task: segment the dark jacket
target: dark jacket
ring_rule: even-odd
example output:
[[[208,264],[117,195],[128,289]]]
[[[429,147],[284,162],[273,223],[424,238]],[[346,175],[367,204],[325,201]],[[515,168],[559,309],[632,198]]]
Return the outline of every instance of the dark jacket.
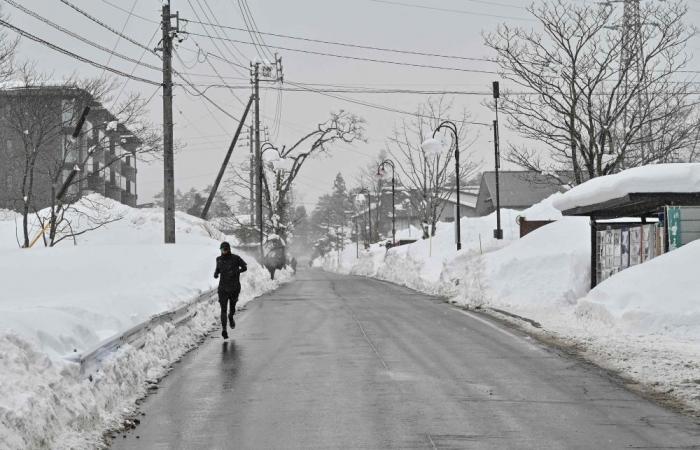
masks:
[[[242,258],[237,255],[229,253],[216,258],[216,269],[214,275],[215,279],[220,277],[219,286],[219,290],[231,291],[240,289],[240,273],[247,271],[247,264]]]

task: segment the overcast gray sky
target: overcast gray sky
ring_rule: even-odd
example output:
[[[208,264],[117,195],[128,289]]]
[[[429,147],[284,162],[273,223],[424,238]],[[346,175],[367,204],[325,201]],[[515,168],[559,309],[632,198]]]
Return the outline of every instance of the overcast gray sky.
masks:
[[[247,0],[260,31],[357,44],[477,58],[491,56],[483,44],[481,34],[504,22],[514,25],[533,26],[524,8],[529,2],[518,0],[352,0]],[[320,194],[329,191],[336,173],[341,172],[349,182],[381,149],[394,124],[405,116],[307,92],[284,92],[282,96],[282,117],[276,142],[281,145],[290,143],[328,117],[329,111],[343,109],[357,113],[366,119],[368,143],[335,146],[330,156],[309,162],[301,172],[297,186],[301,200],[309,209]],[[496,75],[458,71],[428,69],[343,59],[281,50],[286,81],[294,82],[437,90],[454,89],[488,92]],[[213,181],[236,125],[234,121],[200,98],[189,95],[181,88],[175,88],[175,137],[188,146],[175,156],[176,189],[203,188]],[[158,0],[69,0],[106,23],[145,44],[157,33],[150,46],[154,47],[159,39],[158,23],[162,3]],[[144,51],[107,31],[57,0],[18,0],[22,5],[89,39],[137,59]],[[387,53],[264,36],[267,45],[362,57],[477,70],[495,70],[494,65],[486,62]],[[78,54],[130,73],[134,64],[109,55],[63,34],[5,3],[0,2],[11,23]],[[83,75],[99,75],[102,71],[25,39],[20,46],[20,58],[37,59],[39,68],[60,77],[75,71]],[[210,65],[193,50],[198,46],[218,54],[210,38],[192,36],[180,44],[178,52],[184,63],[174,59],[175,69],[196,75],[190,78],[197,84],[220,83]],[[222,26],[245,27],[237,0],[171,0],[171,7],[184,18],[197,19],[192,6],[202,20],[206,21],[200,6],[211,9]],[[408,94],[353,94],[343,96],[394,109],[413,111],[428,96]],[[162,166],[153,164],[139,168],[139,202],[148,202],[162,187]],[[487,170],[493,165],[491,130],[485,127],[474,127],[479,136],[474,148],[474,156]],[[476,121],[491,122],[493,114],[481,104],[486,97],[461,95],[456,100],[457,109],[465,107]],[[162,123],[161,95],[155,86],[129,81],[125,89],[141,91],[146,97],[154,96],[150,106],[153,122]],[[206,93],[233,116],[240,116],[244,107],[227,89],[213,88]],[[247,85],[247,72],[210,58],[219,73],[232,85]],[[265,125],[272,127],[277,106],[277,92],[265,90],[262,95],[261,108]],[[257,54],[252,45],[227,43],[241,61],[254,59]],[[161,81],[161,73],[139,66],[133,74],[156,81]],[[227,30],[229,38],[250,42],[247,32]],[[691,2],[690,23],[698,23],[700,7]],[[234,165],[247,155],[247,150],[239,147],[234,155]],[[502,127],[502,143],[518,139]],[[146,54],[142,61],[155,65],[161,64],[157,57]],[[200,25],[188,24],[187,31],[205,34]],[[237,89],[236,94],[245,101],[250,93],[249,89]],[[224,56],[231,59],[222,42],[216,41]],[[131,16],[106,2],[134,12]],[[693,60],[690,69],[700,69],[700,64]],[[700,47],[700,39],[695,38],[693,47]]]

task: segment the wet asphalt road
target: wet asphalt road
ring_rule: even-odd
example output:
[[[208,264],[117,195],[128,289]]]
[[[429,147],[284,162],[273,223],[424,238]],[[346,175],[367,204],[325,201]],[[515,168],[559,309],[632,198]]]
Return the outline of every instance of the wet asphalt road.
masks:
[[[112,445],[116,449],[253,449],[410,448],[433,449],[464,448],[600,449],[615,448],[700,448],[700,425],[628,392],[595,368],[551,350],[480,315],[462,312],[438,299],[378,281],[308,270],[299,273],[296,281],[249,304],[229,342],[224,342],[217,332],[199,348],[186,356],[162,382],[159,390],[144,402],[142,423],[125,438],[119,435]]]

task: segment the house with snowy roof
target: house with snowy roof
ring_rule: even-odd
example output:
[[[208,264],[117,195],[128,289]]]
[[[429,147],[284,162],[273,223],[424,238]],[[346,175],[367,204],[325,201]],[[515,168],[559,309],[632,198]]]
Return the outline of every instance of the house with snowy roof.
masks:
[[[551,174],[533,171],[499,171],[499,186],[500,207],[515,210],[524,210],[540,202],[555,193],[566,191],[566,185],[571,181],[571,174],[564,172],[559,172]],[[475,206],[476,216],[487,216],[496,210],[496,175],[494,171],[487,171],[482,174]]]

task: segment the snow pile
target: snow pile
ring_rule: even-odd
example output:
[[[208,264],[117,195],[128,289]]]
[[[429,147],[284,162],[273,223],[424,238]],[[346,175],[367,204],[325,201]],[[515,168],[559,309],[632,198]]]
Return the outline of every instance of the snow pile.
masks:
[[[331,251],[325,258],[317,259],[314,264],[328,270],[374,277],[400,284],[422,291],[437,294],[445,294],[452,291],[446,288],[444,281],[454,263],[456,252],[454,223],[440,223],[436,226],[436,236],[429,239],[420,239],[412,244],[396,247],[386,252],[385,248],[375,244],[368,250],[361,250],[361,257],[357,258],[355,245],[349,246],[339,254]],[[461,230],[462,250],[458,255],[458,259],[467,254],[486,252],[504,246],[503,242],[493,238],[493,230],[496,225],[496,215],[494,213],[486,217],[462,218],[460,224]],[[519,212],[512,210],[502,210],[501,215],[505,241],[517,239],[519,229],[516,220]],[[397,235],[407,234],[408,230],[397,230]],[[410,233],[415,236],[413,229]]]
[[[53,248],[44,248],[41,241],[32,249],[18,249],[15,238],[15,214],[3,214],[0,224],[0,363],[0,448],[95,448],[103,430],[116,426],[147,388],[146,381],[160,377],[170,364],[206,334],[216,320],[218,305],[214,302],[201,303],[196,319],[173,331],[169,325],[160,327],[147,335],[147,344],[142,350],[122,348],[103,369],[101,376],[89,381],[79,375],[79,367],[63,357],[91,349],[107,338],[119,334],[159,313],[179,307],[217,284],[213,274],[220,241],[226,237],[205,221],[182,213],[176,215],[176,245],[162,245],[163,213],[160,209],[137,210],[93,194],[69,213],[76,231],[93,227],[88,215],[119,220],[77,237],[77,246],[72,239],[63,241]],[[270,281],[268,272],[252,258],[241,254],[249,264],[249,271],[241,276],[242,290],[239,306],[276,287],[280,281]],[[287,280],[290,274],[283,272],[280,278]]]
[[[631,193],[645,193],[656,192],[671,193],[700,192],[700,163],[672,163],[643,166],[629,169],[616,174],[595,178],[573,188],[554,201],[554,206],[562,211],[578,207],[595,204],[622,197]]]
[[[577,299],[586,294],[590,286],[590,230],[587,218],[568,217],[538,229],[500,250],[474,258],[470,263],[470,270],[463,274],[465,283],[460,296],[460,303],[478,306],[494,306],[522,314],[535,312],[544,313],[552,309],[574,305]]]
[[[700,241],[694,241],[672,252],[660,256],[646,263],[632,267],[619,273],[597,286],[584,298],[578,302],[578,314],[584,316],[596,311],[600,312],[626,332],[633,333],[663,335],[684,339],[691,339],[700,342],[700,303],[695,294],[700,291],[700,280],[697,276],[697,262],[700,258]]]

